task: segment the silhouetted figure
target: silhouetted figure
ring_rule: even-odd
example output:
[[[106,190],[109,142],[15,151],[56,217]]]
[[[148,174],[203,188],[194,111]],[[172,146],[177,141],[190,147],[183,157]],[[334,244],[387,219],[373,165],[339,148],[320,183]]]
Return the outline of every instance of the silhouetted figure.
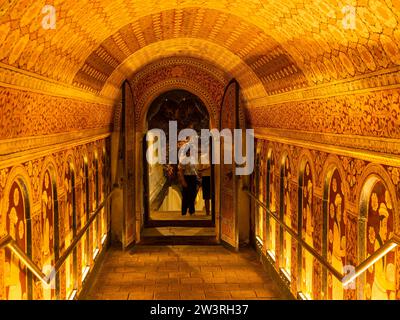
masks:
[[[180,157],[179,170],[179,179],[182,186],[182,215],[186,216],[188,209],[191,216],[195,214],[195,203],[197,192],[197,188],[198,176],[194,159],[191,159],[185,163],[184,159],[188,160],[189,154],[189,150],[185,157]]]

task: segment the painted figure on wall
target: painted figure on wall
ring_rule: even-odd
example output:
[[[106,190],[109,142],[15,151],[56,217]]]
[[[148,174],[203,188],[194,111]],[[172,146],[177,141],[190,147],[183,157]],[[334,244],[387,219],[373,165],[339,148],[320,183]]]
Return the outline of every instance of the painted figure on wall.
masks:
[[[46,170],[42,184],[41,206],[42,210],[41,214],[42,236],[42,257],[44,273],[48,274],[52,272],[52,268],[55,264],[55,231],[54,229],[55,225],[54,216],[55,218],[54,203],[53,181],[52,183],[50,170]],[[56,292],[55,289],[55,278],[50,285],[43,285],[43,296],[44,300],[50,300],[55,299]]]
[[[368,211],[366,247],[367,251],[367,256],[371,256],[375,252],[381,248],[393,235],[394,230],[393,211],[393,203],[390,195],[383,183],[379,181],[374,186],[369,200]],[[390,300],[395,299],[395,292],[396,288],[395,281],[395,253],[393,250],[368,269],[366,277],[365,294],[365,298],[369,300]]]
[[[67,250],[72,243],[74,236],[73,222],[74,218],[74,197],[73,193],[75,192],[74,187],[74,173],[72,169],[70,164],[68,162],[66,169],[64,180],[64,188],[66,196],[66,208],[64,220],[65,226],[65,239],[64,248]],[[73,256],[69,256],[65,263],[66,271],[66,284],[67,296],[68,298],[74,289],[74,263]]]
[[[303,174],[303,182],[302,189],[303,187],[302,202],[302,236],[304,241],[313,248],[313,237],[314,229],[312,212],[313,208],[313,179],[311,169],[309,162],[307,162],[305,166],[305,170]],[[313,296],[313,264],[314,258],[308,251],[303,249],[302,254],[302,271],[301,288],[303,293],[310,298],[314,297]]]
[[[275,161],[273,152],[271,152],[269,156],[268,172],[269,178],[269,209],[271,213],[277,215],[276,198],[275,171]],[[270,218],[268,223],[269,227],[268,233],[269,235],[269,241],[268,248],[275,256],[276,250],[276,231],[277,225],[275,219]]]
[[[87,164],[85,160],[83,160],[80,170],[80,176],[82,183],[82,191],[80,207],[80,215],[79,213],[80,221],[80,228],[84,228],[88,220],[87,217],[89,209],[88,206],[88,168]],[[81,255],[82,259],[81,260],[82,263],[81,267],[83,273],[89,264],[88,253],[88,238],[87,234],[82,237],[81,244]]]
[[[101,159],[101,163],[99,177],[100,202],[101,203],[103,203],[105,199],[106,187],[106,183],[105,185],[106,179],[106,161],[105,148],[102,153]],[[102,238],[107,232],[107,221],[106,210],[102,208],[101,217],[101,224],[100,222],[101,227],[100,228]]]
[[[266,168],[264,142],[263,140],[257,140],[257,153],[258,175],[258,198],[261,203],[266,203],[266,196],[265,192],[266,186],[265,182],[266,180],[265,173],[266,175]],[[264,238],[264,208],[258,205],[257,220],[257,235],[262,242]]]
[[[346,264],[345,258],[346,256],[346,235],[345,230],[346,226],[345,211],[345,203],[342,179],[338,170],[336,169],[333,174],[330,182],[328,206],[329,210],[328,219],[328,260],[335,269],[343,274],[343,269]],[[342,283],[330,274],[328,274],[328,299],[333,300],[342,300],[344,292]]]
[[[283,220],[286,225],[290,227],[292,222],[291,218],[292,211],[290,197],[290,189],[291,171],[289,159],[290,158],[286,157],[284,163],[282,171],[283,184],[282,188],[283,196]],[[291,265],[292,247],[292,243],[291,236],[284,232],[283,233],[283,267],[288,274],[291,275]]]
[[[6,218],[6,228],[7,232],[17,243],[20,248],[25,252],[28,250],[28,242],[26,220],[26,205],[22,188],[18,182],[14,182],[11,187],[8,202],[8,208]],[[4,281],[6,297],[7,300],[24,300],[28,299],[28,281],[27,270],[23,263],[19,260],[17,256],[9,250],[5,250],[5,268]]]
[[[98,204],[98,188],[99,174],[98,165],[97,154],[96,154],[93,159],[92,164],[92,172],[90,181],[91,203],[91,209],[90,213],[94,212],[97,208]],[[98,248],[99,250],[99,240],[98,227],[99,223],[98,216],[95,221],[93,223],[91,227],[92,235],[91,239],[92,241],[92,249],[94,253]]]

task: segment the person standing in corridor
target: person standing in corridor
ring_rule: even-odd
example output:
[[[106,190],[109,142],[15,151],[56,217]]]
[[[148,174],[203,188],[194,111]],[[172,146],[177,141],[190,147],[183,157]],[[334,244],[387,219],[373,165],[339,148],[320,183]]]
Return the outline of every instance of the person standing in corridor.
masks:
[[[197,162],[194,155],[190,155],[190,139],[183,145],[182,149],[186,151],[180,155],[179,160],[178,174],[180,183],[182,187],[182,216],[186,216],[188,209],[191,216],[195,214],[195,202],[197,191],[198,174],[196,167]],[[193,153],[196,154],[196,152]]]

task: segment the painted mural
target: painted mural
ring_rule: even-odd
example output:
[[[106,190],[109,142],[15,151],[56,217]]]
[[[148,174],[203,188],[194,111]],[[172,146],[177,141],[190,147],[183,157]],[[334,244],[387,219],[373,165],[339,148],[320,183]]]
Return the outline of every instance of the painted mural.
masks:
[[[76,214],[75,207],[75,200],[74,196],[75,188],[74,173],[73,168],[71,163],[67,163],[66,167],[64,181],[64,190],[66,199],[65,210],[66,210],[64,220],[64,233],[65,237],[64,242],[64,250],[68,249],[72,242],[75,234],[74,225],[74,220],[77,218],[73,216]],[[75,288],[74,281],[75,281],[74,266],[75,262],[73,254],[72,256],[68,257],[65,263],[66,287],[66,297],[70,296]]]
[[[313,217],[313,178],[310,163],[307,161],[305,165],[302,181],[302,206],[301,210],[302,214],[302,230],[301,228],[302,235],[302,239],[309,245],[313,248],[313,236],[314,232]],[[303,249],[301,253],[302,260],[301,261],[301,270],[302,274],[301,283],[301,290],[307,297],[312,298],[313,296],[313,276],[314,272],[313,268],[314,258],[307,250]]]
[[[284,160],[281,175],[282,181],[281,192],[283,192],[283,198],[282,217],[283,221],[287,226],[292,227],[292,211],[290,193],[291,167],[289,157],[286,156]],[[291,237],[287,232],[283,232],[282,236],[283,250],[283,257],[282,266],[287,273],[291,276],[292,245],[292,241]]]
[[[343,269],[346,263],[346,222],[344,214],[345,201],[342,178],[337,168],[333,173],[329,186],[328,207],[328,261],[335,269],[341,273],[343,273]],[[343,286],[341,282],[329,273],[328,274],[328,300],[342,300],[344,293]]]
[[[98,199],[98,191],[99,173],[99,169],[97,152],[95,151],[92,155],[92,161],[90,179],[90,210],[89,214],[91,214],[95,211],[99,204]],[[97,217],[91,227],[91,231],[90,235],[92,252],[93,254],[97,254],[97,250],[99,249],[99,218]]]
[[[102,151],[102,152],[99,170],[100,171],[99,176],[99,188],[100,196],[99,203],[103,203],[105,201],[106,191],[106,187],[107,187],[105,183],[107,181],[106,160],[106,152],[105,147]],[[107,221],[106,210],[103,208],[101,212],[100,230],[102,239],[107,232]]]
[[[17,244],[41,268],[46,275],[52,273],[52,281],[50,285],[45,285],[29,272],[25,267],[8,248],[0,250],[0,299],[16,300],[25,299],[69,299],[75,291],[79,292],[83,287],[82,272],[88,268],[92,269],[95,262],[88,253],[88,240],[87,236],[79,243],[75,252],[69,256],[56,276],[54,276],[53,267],[58,259],[72,243],[75,237],[75,233],[80,231],[87,221],[89,187],[88,173],[92,164],[85,161],[87,150],[95,148],[101,150],[106,149],[105,140],[99,140],[92,143],[63,150],[46,157],[31,160],[13,167],[0,169],[0,202],[2,210],[0,212],[0,233],[9,235],[16,240]],[[99,184],[108,184],[107,178],[99,180]],[[76,177],[73,164],[76,164],[77,172]],[[74,221],[78,230],[74,231]],[[103,185],[99,185],[99,189],[103,189]],[[108,226],[108,220],[103,224]],[[14,172],[20,173],[16,177]],[[103,214],[106,219],[108,214]]]
[[[263,203],[266,203],[266,165],[267,165],[265,157],[266,153],[264,140],[257,140],[257,163],[258,167],[257,172],[258,199]],[[265,212],[264,207],[258,206],[258,210],[256,226],[257,230],[256,231],[256,236],[263,241],[264,237],[264,228],[265,222],[264,220],[265,216]]]
[[[42,210],[41,222],[42,228],[42,253],[43,269],[46,274],[51,273],[56,260],[56,247],[59,235],[58,230],[58,219],[55,207],[56,196],[54,192],[54,183],[51,169],[47,169],[44,174],[44,177],[42,183],[42,192],[41,196]],[[56,285],[57,280],[54,276],[50,285],[43,285],[43,296],[44,300],[51,300],[56,299]]]
[[[373,187],[369,201],[368,206],[366,245],[367,256],[371,256],[375,252],[381,248],[394,234],[394,221],[393,202],[391,196],[383,183],[379,180]],[[365,298],[369,300],[392,300],[396,298],[396,287],[395,252],[393,251],[369,268],[366,274],[365,294]]]
[[[8,201],[6,217],[6,231],[17,243],[25,252],[30,252],[30,240],[28,234],[27,221],[28,223],[26,208],[27,203],[26,202],[25,194],[21,185],[17,180],[12,185],[8,197]],[[14,253],[6,250],[5,255],[4,286],[5,286],[5,298],[8,300],[25,300],[29,298],[28,277],[27,269]]]
[[[88,171],[87,158],[85,157],[81,163],[80,174],[81,178],[82,192],[80,208],[79,230],[83,228],[86,224],[88,220],[89,210],[88,196],[89,192],[89,175]],[[89,239],[88,235],[84,235],[80,241],[81,255],[81,267],[82,273],[84,273],[89,264]]]
[[[270,212],[276,216],[277,214],[277,194],[275,178],[275,160],[273,152],[270,152],[268,160],[268,166],[269,186],[269,202],[268,204]],[[274,218],[270,218],[268,221],[268,243],[267,247],[270,252],[275,258],[276,250],[276,232],[277,224]]]
[[[395,213],[400,202],[400,169],[397,167],[372,164],[366,160],[342,156],[337,157],[325,152],[298,147],[289,147],[285,144],[262,139],[256,135],[257,140],[264,140],[268,148],[266,192],[268,196],[265,202],[272,212],[281,212],[281,217],[286,224],[296,230],[294,215],[298,210],[296,199],[289,202],[287,192],[292,193],[289,198],[296,198],[293,194],[298,189],[301,218],[300,230],[302,239],[339,272],[345,274],[344,267],[357,266],[366,258],[374,253],[394,235],[398,235],[400,230],[395,221]],[[282,236],[279,225],[272,220],[267,218],[265,243],[266,253],[273,257],[283,257],[274,261],[268,259],[278,274],[280,270],[291,271],[289,289],[296,298],[300,292],[308,299],[344,300],[368,299],[377,300],[398,299],[400,295],[400,257],[396,251],[389,252],[384,258],[373,265],[361,276],[353,288],[344,287],[341,281],[324,270],[320,261],[313,257],[304,247],[299,251],[293,250],[297,245],[293,239],[290,247],[287,236]],[[363,248],[358,245],[360,217],[365,214],[365,257],[360,261],[358,255]],[[364,205],[358,203],[364,190],[366,181],[372,172],[380,176],[385,176],[385,180],[377,178],[373,185],[367,185],[370,189]],[[281,166],[276,168],[275,154],[287,156]],[[259,186],[252,186],[253,194],[258,196]],[[283,203],[276,195],[280,187]],[[285,217],[284,212],[291,212],[292,220]],[[258,211],[254,205],[253,217],[257,217]],[[301,162],[304,158],[299,154],[307,154],[307,161]],[[296,176],[297,168],[305,168],[299,170],[300,177]],[[296,266],[297,258],[300,263],[299,269]],[[257,176],[257,172],[253,178],[254,185]],[[287,252],[292,255],[289,260]],[[292,268],[287,268],[290,262]],[[258,141],[257,146],[263,145]],[[281,176],[283,184],[279,181]]]

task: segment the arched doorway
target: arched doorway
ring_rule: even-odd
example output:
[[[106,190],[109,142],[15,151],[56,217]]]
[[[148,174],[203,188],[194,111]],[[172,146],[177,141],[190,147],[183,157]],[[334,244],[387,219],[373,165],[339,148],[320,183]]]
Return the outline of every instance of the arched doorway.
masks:
[[[199,181],[195,199],[195,214],[183,216],[181,211],[182,203],[182,187],[178,175],[178,165],[169,160],[170,140],[170,123],[175,121],[178,133],[182,130],[190,128],[196,131],[200,138],[202,129],[210,129],[210,115],[203,101],[197,96],[185,90],[172,90],[162,94],[151,103],[147,113],[147,130],[160,129],[165,133],[167,146],[166,150],[167,164],[150,164],[147,157],[152,156],[148,151],[152,143],[157,142],[149,135],[145,136],[143,142],[143,175],[144,190],[143,195],[145,227],[172,226],[215,227],[215,188],[214,169],[212,165],[205,171],[199,172]],[[210,175],[210,184],[202,185],[202,179],[201,175],[206,176]]]

